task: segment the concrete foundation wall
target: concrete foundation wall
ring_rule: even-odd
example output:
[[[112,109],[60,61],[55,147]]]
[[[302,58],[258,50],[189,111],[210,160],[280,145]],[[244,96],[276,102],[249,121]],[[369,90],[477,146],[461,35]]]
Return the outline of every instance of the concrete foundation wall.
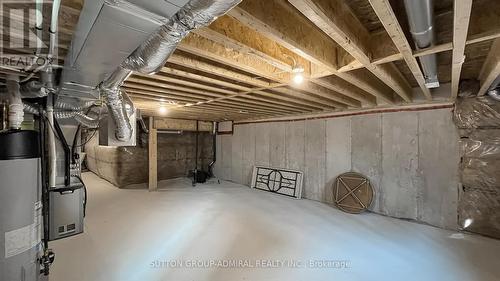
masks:
[[[451,108],[431,110],[389,113],[377,113],[364,115],[300,121],[288,121],[234,125],[234,135],[218,135],[217,144],[219,157],[216,166],[217,177],[243,184],[250,185],[253,165],[262,165],[302,170],[304,174],[303,197],[329,203],[333,202],[332,183],[339,174],[352,170],[368,176],[376,192],[376,196],[370,208],[374,212],[390,216],[420,221],[444,228],[457,229],[457,202],[459,187],[458,171],[459,157],[458,134],[452,120]]]
[[[88,168],[93,172],[117,186],[123,188],[133,184],[147,183],[148,179],[148,150],[147,135],[143,134],[137,141],[137,146],[133,147],[111,147],[99,146],[97,141],[99,137],[95,137],[84,147],[87,154],[86,163]],[[189,171],[193,169],[195,165],[195,143],[196,137],[195,133],[189,132],[185,132],[181,135],[167,134],[158,134],[158,180],[162,180],[187,176]],[[207,171],[208,164],[212,161],[213,155],[213,134],[202,132],[199,138],[199,158],[198,162],[201,169]]]

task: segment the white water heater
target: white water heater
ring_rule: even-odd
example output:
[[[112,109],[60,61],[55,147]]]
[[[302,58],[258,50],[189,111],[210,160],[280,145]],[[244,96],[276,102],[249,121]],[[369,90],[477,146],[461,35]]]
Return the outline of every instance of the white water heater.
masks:
[[[41,167],[38,139],[38,133],[34,131],[9,131],[0,133],[0,280],[10,281],[12,280],[37,281],[39,277],[40,267],[38,260],[40,256],[43,228],[41,194]]]

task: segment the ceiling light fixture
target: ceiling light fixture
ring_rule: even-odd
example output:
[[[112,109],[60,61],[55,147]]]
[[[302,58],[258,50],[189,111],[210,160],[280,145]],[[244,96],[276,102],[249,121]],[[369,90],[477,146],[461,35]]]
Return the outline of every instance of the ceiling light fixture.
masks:
[[[158,111],[159,111],[159,113],[163,115],[167,113],[168,111],[166,107],[162,106],[161,106]]]
[[[303,76],[304,71],[304,67],[302,65],[298,64],[296,60],[292,57],[291,56],[287,56],[289,59],[293,61],[292,70],[292,80],[294,84],[299,85],[303,83],[304,79],[304,74]]]
[[[292,79],[293,79],[293,82],[298,85],[302,84],[304,80],[303,74],[301,73],[295,73]]]

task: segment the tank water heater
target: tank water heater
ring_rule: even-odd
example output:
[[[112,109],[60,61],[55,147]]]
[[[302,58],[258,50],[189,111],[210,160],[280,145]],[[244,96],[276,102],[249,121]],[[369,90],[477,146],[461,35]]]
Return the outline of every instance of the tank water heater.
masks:
[[[40,270],[39,259],[41,252],[41,245],[43,229],[41,194],[41,167],[38,132],[34,131],[9,131],[0,133],[0,276],[0,280],[17,280],[34,281],[38,280]]]

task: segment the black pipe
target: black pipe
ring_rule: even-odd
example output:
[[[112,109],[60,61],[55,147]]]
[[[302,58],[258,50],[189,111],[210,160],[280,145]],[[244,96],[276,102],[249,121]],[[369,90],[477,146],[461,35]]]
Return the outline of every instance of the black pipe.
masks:
[[[45,121],[44,116],[40,114],[38,118],[39,120],[39,132],[41,163],[41,185],[42,190],[41,194],[42,198],[42,203],[43,225],[43,238],[44,250],[48,249],[49,235],[49,207],[48,178],[46,166],[45,140],[46,130]],[[43,107],[41,104],[39,107],[39,112],[43,112]]]
[[[209,164],[208,169],[208,174],[209,178],[213,178],[215,176],[213,171],[213,167],[217,160],[216,153],[217,153],[216,146],[217,132],[218,128],[218,124],[217,122],[213,122],[213,144],[212,142],[213,148],[213,159],[211,163]]]
[[[193,172],[193,186],[195,186],[198,178],[198,155],[199,137],[199,122],[197,119],[196,124],[196,137],[195,146],[196,144],[195,153],[195,168]]]

